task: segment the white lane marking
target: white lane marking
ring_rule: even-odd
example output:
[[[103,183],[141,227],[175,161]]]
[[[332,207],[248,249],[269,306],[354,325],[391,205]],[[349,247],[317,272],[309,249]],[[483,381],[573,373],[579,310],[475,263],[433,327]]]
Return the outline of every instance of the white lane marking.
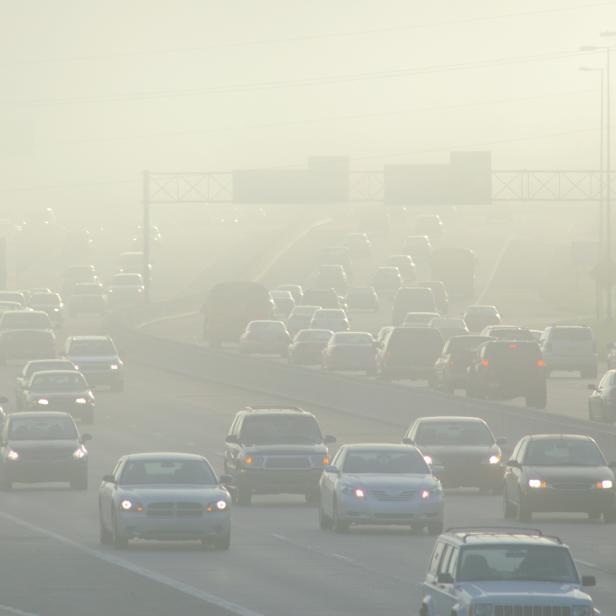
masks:
[[[260,613],[232,602],[169,577],[113,555],[94,549],[52,531],[25,521],[5,512],[0,512],[0,516],[13,523],[50,538],[109,564],[119,567],[146,578],[169,587],[177,591],[224,609],[238,616],[265,616]],[[37,616],[23,613],[27,616]]]
[[[17,616],[40,616],[31,612],[27,612],[7,605],[0,604],[0,611],[5,612]]]

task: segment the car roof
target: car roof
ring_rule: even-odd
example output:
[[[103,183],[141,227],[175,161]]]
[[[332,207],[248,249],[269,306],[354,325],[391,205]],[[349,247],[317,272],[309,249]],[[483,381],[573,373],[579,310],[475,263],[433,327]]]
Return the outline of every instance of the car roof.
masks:
[[[479,417],[465,416],[429,416],[425,417],[421,417],[416,420],[419,422],[432,422],[436,423],[441,422],[450,422],[454,421],[458,422],[475,423],[481,423],[486,424],[485,420]]]
[[[12,413],[8,415],[8,419],[15,418],[19,418],[24,417],[26,418],[47,417],[51,418],[56,417],[68,417],[72,419],[70,413],[58,411],[23,411],[18,413]]]
[[[578,434],[563,434],[537,434],[527,435],[528,440],[552,440],[556,439],[569,440],[576,440],[595,441],[592,437],[588,435]]]
[[[254,406],[248,406],[238,412],[254,415],[271,415],[294,414],[308,415],[313,416],[313,414],[299,407]]]
[[[373,449],[394,451],[417,450],[417,447],[413,445],[397,443],[377,442],[372,443],[368,442],[369,443],[360,443],[344,444],[343,446],[345,450],[353,451]]]
[[[104,340],[111,341],[111,337],[104,335],[75,335],[69,337],[69,341],[99,341]]]
[[[500,545],[504,544],[509,545],[513,544],[522,545],[565,546],[559,538],[554,536],[545,536],[539,529],[509,528],[495,528],[490,529],[460,528],[449,529],[442,535],[461,544],[484,545]]]
[[[203,455],[181,452],[145,452],[143,453],[135,453],[126,455],[125,459],[133,461],[137,460],[197,460],[199,461],[204,459]]]
[[[64,374],[77,375],[75,374],[81,375],[80,371],[75,370],[63,369],[58,369],[56,370],[46,370],[36,371],[33,376],[45,375],[49,376],[50,375],[59,375],[57,374],[64,375]]]

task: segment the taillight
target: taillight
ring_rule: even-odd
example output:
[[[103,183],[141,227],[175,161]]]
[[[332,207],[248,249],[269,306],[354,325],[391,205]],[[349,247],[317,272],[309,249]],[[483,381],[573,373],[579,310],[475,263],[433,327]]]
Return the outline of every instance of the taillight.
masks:
[[[542,359],[538,359],[536,362],[537,366],[541,368],[545,367],[545,361]]]
[[[489,365],[489,361],[487,359],[483,359],[481,362],[481,365],[485,367],[488,367]]]

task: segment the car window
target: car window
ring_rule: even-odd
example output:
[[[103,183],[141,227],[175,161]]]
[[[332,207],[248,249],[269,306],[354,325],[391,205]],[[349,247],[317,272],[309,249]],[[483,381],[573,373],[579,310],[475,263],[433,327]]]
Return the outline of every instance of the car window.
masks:
[[[73,440],[78,438],[76,426],[71,418],[66,416],[32,417],[18,416],[12,415],[10,422],[8,436],[10,440]]]
[[[295,339],[296,341],[307,342],[307,341],[314,342],[328,342],[332,335],[330,331],[324,330],[302,330],[296,335]]]
[[[87,384],[81,373],[75,371],[67,372],[69,371],[51,374],[34,374],[30,383],[30,390],[37,392],[57,392],[82,390],[87,389]]]
[[[530,466],[604,466],[606,462],[597,445],[593,441],[584,439],[570,439],[557,438],[553,439],[539,439],[530,441],[524,458],[524,464]]]
[[[0,322],[0,327],[3,329],[48,329],[50,326],[49,317],[45,314],[30,312],[7,312],[4,313]]]
[[[168,484],[188,484],[211,485],[216,483],[216,479],[209,465],[203,461],[199,460],[132,460],[128,459],[122,470],[119,483],[123,485],[145,485]]]
[[[451,575],[453,579],[456,579],[457,567],[459,551],[458,547],[453,547],[448,566],[446,571]]]
[[[362,450],[350,450],[345,458],[343,472],[348,473],[393,474],[430,474],[429,469],[422,455],[416,449],[412,449],[407,451],[396,451],[378,450],[374,451]]]
[[[447,572],[450,558],[453,551],[453,545],[447,544],[443,552],[443,554],[438,567],[437,573]]]
[[[82,356],[86,356],[90,355],[95,356],[99,355],[106,356],[116,355],[117,352],[113,344],[110,340],[75,340],[70,344],[69,351],[69,355]]]
[[[241,430],[241,440],[244,445],[283,444],[313,444],[322,442],[322,436],[318,425],[314,417],[297,413],[297,415],[288,415],[280,414],[248,416],[244,418]]]
[[[417,431],[415,441],[420,445],[490,445],[494,443],[494,438],[490,431],[483,422],[472,422],[468,421],[460,422],[430,421],[432,422],[421,422]]]
[[[438,541],[435,546],[432,555],[429,569],[429,573],[435,577],[437,575],[440,562],[442,555],[446,545],[443,541]]]
[[[332,341],[333,344],[365,345],[373,345],[373,339],[371,335],[362,333],[355,333],[351,332],[349,333],[345,333],[335,334]]]

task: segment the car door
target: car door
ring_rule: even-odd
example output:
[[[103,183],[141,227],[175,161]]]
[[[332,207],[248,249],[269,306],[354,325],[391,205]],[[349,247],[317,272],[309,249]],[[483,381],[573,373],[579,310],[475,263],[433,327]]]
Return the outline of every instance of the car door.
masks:
[[[237,416],[233,421],[227,436],[233,437],[236,442],[225,442],[225,450],[224,467],[226,473],[233,475],[237,472],[239,458],[242,448],[240,441],[241,426],[243,422],[243,416]]]
[[[333,516],[334,504],[336,493],[336,489],[341,476],[341,470],[344,463],[345,452],[345,448],[341,447],[332,460],[332,465],[338,469],[339,473],[327,472],[324,470],[320,481],[321,505],[326,515]]]
[[[425,581],[423,585],[423,603],[428,606],[428,612],[430,616],[449,616],[451,609],[448,611],[443,611],[446,601],[443,595],[443,590],[438,582],[438,578],[444,553],[451,547],[447,542],[441,540],[437,540],[432,553]]]

